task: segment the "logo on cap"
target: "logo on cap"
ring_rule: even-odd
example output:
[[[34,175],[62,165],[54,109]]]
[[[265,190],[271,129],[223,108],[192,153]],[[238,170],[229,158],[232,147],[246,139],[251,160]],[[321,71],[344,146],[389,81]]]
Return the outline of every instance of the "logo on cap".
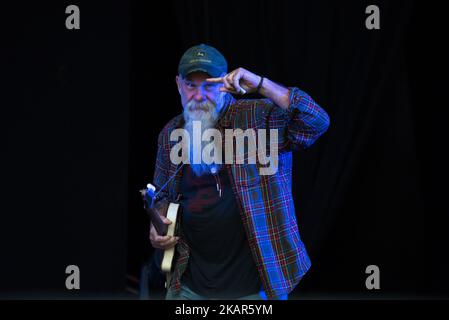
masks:
[[[207,73],[213,77],[217,77],[222,74],[227,72],[227,63],[224,57],[218,50],[205,44],[201,44],[196,46],[189,48],[183,55],[180,60],[178,67],[178,71],[181,76],[185,77],[190,73],[194,71],[201,71]]]

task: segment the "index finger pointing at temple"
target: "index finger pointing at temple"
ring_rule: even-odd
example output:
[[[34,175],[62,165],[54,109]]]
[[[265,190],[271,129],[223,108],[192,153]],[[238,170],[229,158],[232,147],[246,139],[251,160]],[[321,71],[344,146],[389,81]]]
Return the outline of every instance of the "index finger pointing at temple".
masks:
[[[223,77],[218,77],[220,78],[210,78],[206,79],[206,82],[217,83],[223,83]]]

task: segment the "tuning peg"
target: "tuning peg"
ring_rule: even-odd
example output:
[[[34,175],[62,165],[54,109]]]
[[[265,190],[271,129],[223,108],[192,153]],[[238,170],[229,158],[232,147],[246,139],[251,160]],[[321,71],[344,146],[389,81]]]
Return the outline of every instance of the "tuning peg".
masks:
[[[153,192],[156,190],[156,187],[150,183],[148,183],[147,186],[148,189]]]

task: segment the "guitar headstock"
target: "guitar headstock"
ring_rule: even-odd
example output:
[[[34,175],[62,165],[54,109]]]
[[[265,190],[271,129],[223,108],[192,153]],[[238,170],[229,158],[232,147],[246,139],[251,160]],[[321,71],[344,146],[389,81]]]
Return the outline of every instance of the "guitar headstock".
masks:
[[[152,208],[155,201],[156,188],[150,182],[148,185],[147,183],[147,188],[145,189],[140,190],[140,193],[144,201],[144,204],[146,208]]]

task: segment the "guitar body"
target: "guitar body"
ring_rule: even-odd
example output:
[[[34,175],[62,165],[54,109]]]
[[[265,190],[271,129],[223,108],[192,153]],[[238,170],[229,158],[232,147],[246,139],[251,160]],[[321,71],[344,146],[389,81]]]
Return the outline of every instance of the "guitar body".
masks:
[[[170,203],[168,207],[167,213],[166,217],[173,223],[168,225],[167,234],[172,237],[175,236],[176,227],[177,223],[178,216],[179,204],[175,203]],[[172,269],[174,255],[175,251],[175,247],[173,247],[168,249],[164,250],[163,258],[161,266],[161,270],[165,273],[170,274]]]

